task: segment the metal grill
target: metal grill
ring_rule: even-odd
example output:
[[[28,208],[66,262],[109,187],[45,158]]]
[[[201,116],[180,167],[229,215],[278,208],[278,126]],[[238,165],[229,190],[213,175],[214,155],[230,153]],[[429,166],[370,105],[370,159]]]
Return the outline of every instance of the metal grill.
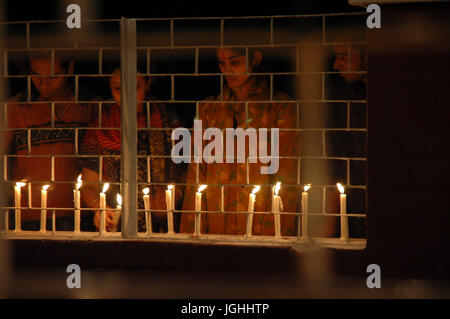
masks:
[[[23,208],[12,205],[2,207],[2,230],[9,236],[27,236],[135,238],[150,239],[234,241],[245,243],[276,243],[301,244],[310,240],[300,222],[305,215],[301,207],[302,190],[305,184],[312,182],[310,210],[308,216],[332,217],[347,223],[349,218],[365,220],[366,183],[365,178],[366,98],[334,98],[327,96],[328,77],[337,76],[342,73],[327,66],[333,45],[347,46],[348,74],[366,74],[366,69],[351,70],[351,47],[365,48],[363,13],[344,13],[340,14],[249,17],[223,17],[156,19],[85,20],[81,30],[67,33],[64,21],[29,21],[0,23],[8,34],[4,48],[0,49],[2,78],[14,89],[19,87],[26,91],[26,105],[43,103],[32,100],[32,78],[43,76],[26,74],[13,67],[14,59],[30,51],[50,50],[52,65],[50,76],[67,77],[73,84],[75,102],[79,104],[95,104],[97,108],[98,122],[96,127],[57,127],[56,106],[68,102],[63,100],[50,101],[51,110],[49,127],[30,127],[10,128],[7,118],[8,108],[15,104],[6,99],[1,103],[3,118],[2,124],[3,132],[23,131],[27,140],[27,151],[20,155],[6,151],[3,155],[3,184],[12,192],[17,181],[10,178],[11,160],[15,158],[50,158],[50,175],[48,180],[24,181],[29,204]],[[299,134],[304,146],[301,153],[295,156],[280,156],[280,160],[293,159],[297,161],[296,184],[283,186],[298,189],[298,209],[294,211],[283,211],[279,214],[295,214],[297,218],[297,235],[280,238],[276,236],[251,236],[168,233],[138,232],[137,227],[139,212],[145,213],[147,226],[149,222],[148,211],[138,206],[138,187],[173,184],[176,189],[194,185],[183,182],[158,183],[151,178],[151,158],[171,159],[170,155],[137,155],[137,133],[141,131],[172,131],[174,128],[156,128],[151,126],[150,103],[163,103],[178,111],[185,107],[190,108],[192,117],[198,113],[206,95],[197,84],[214,83],[216,90],[208,92],[218,95],[219,99],[209,103],[222,103],[223,91],[225,80],[211,54],[219,47],[244,48],[248,62],[250,49],[259,49],[272,55],[270,70],[250,74],[269,78],[270,99],[259,103],[273,103],[274,89],[286,90],[293,99],[276,101],[296,104],[296,128],[279,130]],[[95,231],[77,231],[81,228],[76,223],[74,232],[57,231],[55,223],[56,211],[77,212],[73,207],[52,207],[45,210],[52,221],[51,231],[21,231],[20,218],[23,209],[41,211],[41,206],[32,205],[32,184],[57,184],[76,185],[77,180],[59,181],[57,163],[62,158],[98,158],[98,186],[105,183],[102,173],[105,158],[121,158],[121,182],[110,182],[120,188],[124,201],[121,210],[122,232]],[[95,84],[112,74],[105,69],[105,62],[110,55],[121,59],[122,108],[121,127],[105,127],[101,121],[104,107],[112,102],[104,99],[100,101],[84,100],[80,93],[80,87]],[[80,135],[88,131],[101,129],[120,130],[122,144],[121,155],[88,155],[80,153]],[[136,88],[137,66],[140,62],[145,64],[143,75],[152,77],[161,84],[162,91],[156,93],[157,99],[141,101],[146,105],[147,123],[145,128],[137,128],[136,107]],[[63,131],[74,138],[73,154],[32,154],[33,137],[45,131],[52,132]],[[56,74],[54,62],[61,54],[74,52],[79,56],[86,55],[74,65],[86,63],[82,73]],[[326,207],[330,196],[338,197],[335,183],[330,180],[341,182],[347,188],[350,211],[343,215]],[[343,241],[338,238],[312,237],[318,244],[362,248],[365,244],[365,238],[353,238]],[[246,157],[247,177],[245,184],[209,184],[221,189],[221,211],[200,211],[201,213],[248,214],[248,211],[228,212],[224,210],[224,188],[240,186],[252,189],[249,178],[249,158]],[[350,135],[363,144],[360,152],[331,152],[330,144],[347,140]],[[147,181],[138,182],[136,164],[139,159],[147,160]],[[348,20],[361,22],[348,38]],[[194,213],[199,211],[177,209],[172,209],[174,214]],[[245,103],[245,119],[248,123],[248,101],[235,101]],[[326,167],[331,173],[316,174],[320,167]],[[11,213],[15,215],[15,227],[9,226]],[[82,214],[93,209],[81,207]],[[161,61],[170,67],[158,67]],[[196,187],[201,182],[197,175]],[[164,213],[169,210],[151,210]],[[270,211],[256,214],[274,214]],[[259,185],[270,188],[275,185]]]

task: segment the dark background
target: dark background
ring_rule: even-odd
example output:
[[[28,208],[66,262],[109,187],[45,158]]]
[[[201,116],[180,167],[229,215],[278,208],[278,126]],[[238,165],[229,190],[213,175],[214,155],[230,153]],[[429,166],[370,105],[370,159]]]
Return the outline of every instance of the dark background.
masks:
[[[234,0],[222,1],[185,1],[181,0],[173,1],[139,1],[135,0],[127,1],[94,0],[98,5],[98,16],[87,13],[89,18],[115,19],[123,17],[130,18],[164,18],[187,17],[222,17],[276,15],[311,14],[362,11],[360,7],[349,6],[347,0],[320,1],[316,0],[297,0],[269,2],[241,1]],[[30,1],[4,0],[7,16],[2,18],[8,21],[41,20],[63,18],[67,16],[62,9],[61,1]],[[80,3],[75,0],[67,3]]]

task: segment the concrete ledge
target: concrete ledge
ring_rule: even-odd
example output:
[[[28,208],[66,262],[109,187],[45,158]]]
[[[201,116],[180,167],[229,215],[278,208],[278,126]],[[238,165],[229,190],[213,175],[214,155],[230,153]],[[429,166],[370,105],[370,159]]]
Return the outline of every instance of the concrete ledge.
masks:
[[[23,239],[8,239],[13,253],[13,265],[18,266],[45,266],[66,265],[74,263],[89,267],[138,268],[169,269],[198,270],[233,271],[272,272],[291,272],[296,270],[298,256],[295,250],[288,246],[257,246],[227,245],[208,243],[201,243],[137,240],[93,240],[35,239]]]

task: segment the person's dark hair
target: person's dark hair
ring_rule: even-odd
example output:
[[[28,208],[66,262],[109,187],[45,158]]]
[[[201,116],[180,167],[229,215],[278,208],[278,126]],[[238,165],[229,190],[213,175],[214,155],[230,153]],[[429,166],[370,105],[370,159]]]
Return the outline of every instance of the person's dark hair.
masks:
[[[28,74],[30,71],[30,60],[33,59],[40,59],[51,60],[51,50],[30,50],[32,51],[28,51],[25,57],[24,62],[24,67]],[[70,63],[74,61],[74,57],[72,53],[68,52],[60,53],[58,52],[54,59],[55,63],[60,63],[61,67],[66,71],[67,71],[70,65]]]
[[[22,72],[26,74],[31,74],[30,63],[30,59],[38,59],[51,60],[52,56],[51,50],[30,50],[25,53],[23,57],[23,61],[20,63],[19,70],[22,69]],[[60,54],[58,51],[58,55],[54,57],[54,63],[60,63],[61,67],[65,70],[66,73],[69,68],[70,63],[74,61],[74,57],[72,53],[66,52]],[[31,86],[31,100],[35,100],[40,95],[33,83]],[[73,93],[74,87],[73,81],[68,81],[67,85]]]
[[[145,64],[139,63],[137,63],[137,74],[143,76],[148,81],[154,81],[154,79],[147,75]],[[120,73],[121,67],[121,66],[120,62],[116,61],[115,62],[111,62],[107,64],[107,69],[108,71],[104,73],[106,73],[111,74],[118,70]],[[153,96],[152,91],[153,93],[153,88],[152,90],[153,85],[150,85],[150,89],[146,92],[146,96],[145,99],[151,99]],[[109,88],[110,86],[109,82],[111,77],[109,76],[105,78],[106,87],[108,87],[108,97],[110,97],[111,93]]]
[[[248,47],[248,58],[247,63],[250,64],[256,52],[258,51],[262,53],[263,52],[259,49],[254,47],[250,47],[249,49]],[[230,47],[229,49],[241,56],[246,56],[246,48],[244,47]],[[263,70],[264,60],[264,56],[260,64],[254,67],[252,74],[253,73],[257,73],[262,71]]]
[[[103,59],[102,74],[112,74],[116,70],[121,68],[121,65],[119,52],[113,52],[104,58]],[[147,56],[143,54],[139,50],[137,57],[137,70],[138,74],[147,74]],[[150,60],[151,66],[150,70],[154,73],[159,73],[154,71],[158,71],[157,68],[158,67],[153,59]]]

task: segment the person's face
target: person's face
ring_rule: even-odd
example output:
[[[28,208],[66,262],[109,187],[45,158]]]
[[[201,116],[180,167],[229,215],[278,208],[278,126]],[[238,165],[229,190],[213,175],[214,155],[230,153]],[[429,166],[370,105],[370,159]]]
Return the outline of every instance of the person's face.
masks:
[[[340,74],[346,81],[351,83],[360,80],[365,75],[358,73],[344,73],[351,71],[361,71],[363,66],[361,50],[350,46],[350,60],[348,53],[348,47],[345,45],[336,45],[332,47],[335,54],[335,60],[332,68],[341,72]]]
[[[110,87],[112,95],[115,101],[119,102],[120,104],[121,98],[121,92],[120,71],[116,69],[113,73],[113,75],[110,80]],[[138,76],[137,79],[137,102],[145,100],[146,94],[150,86],[150,80],[149,80],[142,76]]]
[[[65,91],[67,84],[68,77],[62,76],[40,76],[34,77],[33,75],[51,75],[51,60],[43,58],[30,58],[30,72],[32,76],[31,79],[34,85],[42,98],[47,99],[57,96]],[[63,68],[58,60],[55,60],[54,67],[54,74],[60,73],[58,74],[66,73],[67,70]],[[71,71],[69,69],[69,74]]]
[[[246,57],[239,54],[233,50],[228,48],[221,48],[217,50],[217,56],[220,70],[224,75],[225,80],[230,88],[235,88],[239,87],[246,82],[250,75],[244,73],[247,73],[246,66]],[[251,72],[251,68],[250,66],[248,72]]]

